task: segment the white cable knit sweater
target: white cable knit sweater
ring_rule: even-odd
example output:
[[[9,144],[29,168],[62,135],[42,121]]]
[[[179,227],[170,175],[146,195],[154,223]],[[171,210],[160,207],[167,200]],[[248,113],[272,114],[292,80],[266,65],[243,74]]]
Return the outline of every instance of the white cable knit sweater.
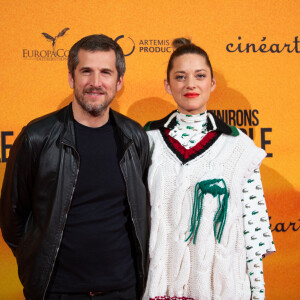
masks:
[[[259,148],[245,135],[241,132],[237,137],[223,134],[203,153],[185,164],[184,165],[166,144],[159,130],[148,131],[152,154],[152,163],[149,170],[148,182],[151,195],[151,224],[150,247],[150,263],[148,279],[144,300],[153,299],[174,299],[221,300],[250,299],[251,295],[249,279],[246,270],[246,253],[243,227],[241,196],[242,188],[248,178],[259,165],[265,156],[265,152]],[[196,183],[208,179],[224,179],[229,193],[227,217],[221,242],[217,243],[213,229],[213,219],[218,208],[218,199],[209,194],[205,194],[200,225],[195,244],[191,240],[185,241],[189,234],[193,204],[194,190]]]

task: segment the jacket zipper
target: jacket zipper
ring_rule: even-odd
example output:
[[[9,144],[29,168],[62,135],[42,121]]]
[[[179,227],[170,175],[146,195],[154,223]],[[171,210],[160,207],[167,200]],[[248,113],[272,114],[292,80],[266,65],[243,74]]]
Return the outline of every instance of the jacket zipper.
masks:
[[[48,288],[50,282],[51,276],[53,272],[55,263],[57,258],[58,252],[59,251],[65,227],[68,213],[69,212],[73,196],[77,180],[79,171],[80,159],[79,153],[77,151],[73,146],[63,142],[61,143],[64,144],[64,145],[70,147],[74,150],[78,157],[76,173],[72,191],[69,203],[65,217],[64,223],[62,229],[58,245],[57,247],[55,256],[54,261],[52,265],[51,270],[44,292],[43,297],[42,299],[44,300],[45,298],[46,292]]]
[[[126,153],[133,143],[133,141],[132,141],[125,150],[122,158],[120,161],[120,168],[125,182],[126,190],[127,199],[130,209],[130,213],[132,222],[134,226],[135,232],[136,237],[138,241],[142,256],[142,259],[145,257],[143,251],[141,244],[141,242],[137,234],[137,230],[136,225],[133,218],[132,213],[132,208],[131,204],[129,200],[129,195],[128,191],[126,178],[124,172],[122,168],[121,163],[124,159]],[[142,269],[143,274],[145,274],[144,266],[143,264],[143,260],[142,261],[142,265],[141,263]]]

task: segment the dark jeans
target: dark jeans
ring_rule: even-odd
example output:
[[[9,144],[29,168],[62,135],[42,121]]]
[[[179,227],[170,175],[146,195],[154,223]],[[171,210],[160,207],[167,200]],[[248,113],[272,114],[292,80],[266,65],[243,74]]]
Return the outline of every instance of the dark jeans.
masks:
[[[136,290],[136,286],[116,291],[107,292],[107,293],[91,295],[87,294],[65,294],[47,293],[45,299],[46,300],[137,300]]]

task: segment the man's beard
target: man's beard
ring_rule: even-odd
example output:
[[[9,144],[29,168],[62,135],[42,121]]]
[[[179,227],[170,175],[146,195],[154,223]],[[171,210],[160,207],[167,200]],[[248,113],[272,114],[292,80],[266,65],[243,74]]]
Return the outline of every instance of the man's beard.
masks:
[[[105,98],[102,103],[98,104],[99,105],[96,104],[88,103],[84,97],[85,93],[98,92],[102,92],[103,96],[107,97],[107,94],[101,89],[103,88],[97,88],[91,87],[83,90],[83,93],[79,93],[75,86],[74,88],[74,95],[77,102],[82,108],[82,109],[90,114],[95,117],[100,116],[108,107],[112,101],[115,95],[116,91],[115,92],[112,97],[113,98]]]

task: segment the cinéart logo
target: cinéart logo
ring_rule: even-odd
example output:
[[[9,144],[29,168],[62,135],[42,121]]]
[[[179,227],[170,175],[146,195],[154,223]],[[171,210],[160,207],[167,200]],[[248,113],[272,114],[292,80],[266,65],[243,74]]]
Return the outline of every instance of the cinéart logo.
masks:
[[[58,38],[60,43],[61,38],[65,36],[67,32],[67,31],[71,29],[67,27],[57,33],[57,35],[50,34],[45,32],[40,33],[52,47],[49,49],[23,49],[23,58],[27,60],[48,61],[66,61],[68,57],[69,51],[68,49],[64,49],[63,47],[57,47],[58,42]]]
[[[243,40],[241,36],[238,36],[238,41],[233,42],[226,45],[226,50],[231,53],[235,52],[242,53],[258,53],[256,52],[263,53],[283,53],[281,52],[290,53],[300,53],[300,41],[296,35],[293,40],[289,40],[288,42],[279,42],[267,41],[267,37],[262,37],[260,41],[253,41],[249,42]]]

